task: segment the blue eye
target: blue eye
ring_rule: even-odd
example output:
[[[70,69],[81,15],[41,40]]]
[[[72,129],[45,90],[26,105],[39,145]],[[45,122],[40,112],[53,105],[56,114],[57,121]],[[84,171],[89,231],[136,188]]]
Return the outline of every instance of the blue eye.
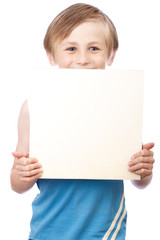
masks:
[[[93,51],[97,51],[99,49],[96,47],[90,47],[90,50]]]
[[[70,51],[75,51],[75,47],[71,47],[66,50]]]

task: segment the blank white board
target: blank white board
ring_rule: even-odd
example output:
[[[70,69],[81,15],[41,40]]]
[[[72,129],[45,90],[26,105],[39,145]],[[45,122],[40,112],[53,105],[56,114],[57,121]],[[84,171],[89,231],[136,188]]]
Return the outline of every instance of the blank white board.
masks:
[[[42,163],[44,171],[42,178],[73,179],[140,179],[139,176],[128,171],[128,162],[133,154],[139,151],[142,146],[142,126],[143,104],[143,71],[123,70],[94,70],[66,69],[38,68],[33,70],[31,77],[29,102],[30,120],[30,156],[35,157]]]

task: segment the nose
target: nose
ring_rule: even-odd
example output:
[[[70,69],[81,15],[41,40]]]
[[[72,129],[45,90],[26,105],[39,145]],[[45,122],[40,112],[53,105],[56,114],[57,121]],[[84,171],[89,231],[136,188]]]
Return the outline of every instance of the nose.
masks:
[[[89,54],[85,51],[80,51],[77,53],[76,60],[77,64],[84,66],[82,65],[87,65],[89,62]]]

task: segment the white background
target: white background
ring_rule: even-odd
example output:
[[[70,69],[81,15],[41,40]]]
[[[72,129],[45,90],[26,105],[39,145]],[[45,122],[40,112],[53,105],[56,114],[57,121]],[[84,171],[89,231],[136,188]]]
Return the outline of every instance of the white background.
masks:
[[[56,15],[65,8],[78,1],[70,0],[67,1],[63,0],[58,1],[48,0],[31,0],[25,1],[21,0],[7,0],[0,3],[0,108],[1,112],[0,123],[1,168],[0,183],[1,194],[0,201],[0,216],[1,236],[6,240],[10,239],[23,240],[27,239],[29,230],[29,224],[31,216],[31,203],[37,191],[35,188],[24,194],[20,195],[11,191],[9,176],[13,160],[11,152],[15,150],[17,139],[17,120],[22,102],[27,98],[27,71],[33,66],[49,66],[42,44],[44,35],[49,24]],[[154,175],[152,183],[145,190],[138,190],[128,181],[125,182],[125,188],[126,202],[128,213],[127,240],[141,240],[160,239],[159,227],[160,203],[159,185],[160,179],[159,171],[160,167],[159,157],[160,153],[160,128],[158,124],[160,121],[159,106],[160,100],[159,91],[160,87],[159,82],[160,76],[158,68],[159,68],[160,43],[159,26],[160,18],[158,0],[147,1],[131,0],[84,0],[83,2],[97,6],[103,11],[113,20],[118,32],[120,46],[113,67],[116,68],[132,68],[145,70],[145,91],[143,143],[154,141],[156,145],[154,149],[156,162],[154,168]]]

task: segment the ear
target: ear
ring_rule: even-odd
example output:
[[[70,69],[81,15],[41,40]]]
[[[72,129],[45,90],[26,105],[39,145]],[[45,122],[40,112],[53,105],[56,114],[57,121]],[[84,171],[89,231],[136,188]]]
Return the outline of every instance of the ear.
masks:
[[[49,52],[46,51],[47,56],[49,61],[52,66],[55,66],[56,65],[52,54],[53,53]]]
[[[108,66],[111,66],[114,60],[116,53],[117,50],[115,50],[110,57],[107,63]]]

